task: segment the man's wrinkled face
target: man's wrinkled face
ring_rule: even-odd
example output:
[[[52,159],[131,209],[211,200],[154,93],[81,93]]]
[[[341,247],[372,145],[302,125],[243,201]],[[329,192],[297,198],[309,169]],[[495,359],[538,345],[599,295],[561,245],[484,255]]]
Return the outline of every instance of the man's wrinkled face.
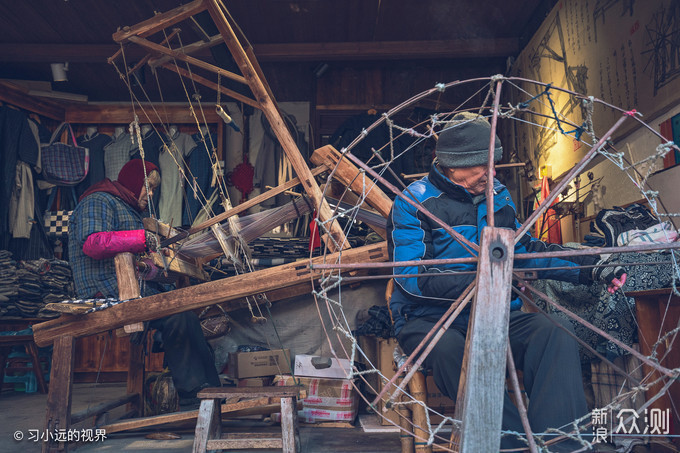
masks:
[[[481,166],[458,168],[445,168],[444,173],[451,181],[465,188],[472,195],[479,195],[484,193],[489,176],[488,168],[486,164]],[[496,173],[494,169],[492,177],[494,177]]]

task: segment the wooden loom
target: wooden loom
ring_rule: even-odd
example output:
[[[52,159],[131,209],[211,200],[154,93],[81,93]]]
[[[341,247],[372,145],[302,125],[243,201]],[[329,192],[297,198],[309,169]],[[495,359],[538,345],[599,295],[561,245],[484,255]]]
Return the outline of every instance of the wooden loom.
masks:
[[[140,415],[143,404],[143,352],[141,346],[132,346],[128,376],[128,395],[113,402],[105,403],[78,414],[71,414],[71,400],[75,339],[107,331],[124,328],[127,333],[139,330],[141,323],[177,313],[221,303],[226,312],[245,307],[244,297],[265,293],[271,302],[310,292],[314,280],[322,276],[324,271],[310,269],[312,263],[339,259],[337,250],[333,255],[292,263],[216,281],[186,287],[141,299],[135,272],[133,255],[128,252],[115,257],[120,299],[134,299],[107,309],[86,314],[66,313],[57,318],[33,326],[35,342],[42,347],[54,345],[53,358],[45,423],[46,432],[69,429],[72,424],[128,403],[128,415]],[[197,76],[192,76],[195,82],[203,84],[237,100],[260,109],[267,118],[295,172],[297,177],[199,225],[195,230],[209,228],[259,203],[300,184],[318,211],[321,221],[327,222],[329,233],[323,239],[330,250],[349,247],[342,231],[314,178],[320,173],[336,166],[340,154],[329,146],[316,150],[314,160],[321,166],[310,170],[285,125],[251,48],[219,0],[196,0],[115,33],[112,38],[122,45],[133,43],[147,48],[151,55],[144,60],[161,66],[189,77],[189,73],[163,62],[161,57],[168,56],[211,71],[249,86],[255,99],[248,98]],[[188,53],[202,47],[202,43],[186,46],[184,53],[165,47],[170,37],[157,44],[146,38],[206,10],[208,11],[243,75],[234,74],[192,57]],[[386,242],[342,251],[342,262],[351,263],[388,261]],[[355,184],[364,174],[345,160],[340,165],[336,179],[347,186]],[[198,265],[176,257],[174,267],[169,269],[175,275],[185,275],[201,279],[204,273]],[[392,200],[374,186],[367,198],[367,203],[383,214],[387,213]],[[42,452],[66,451],[69,444],[51,439],[43,444]],[[158,225],[145,224],[146,228],[170,237],[171,231],[161,232]],[[108,60],[113,61],[123,52],[119,51]]]

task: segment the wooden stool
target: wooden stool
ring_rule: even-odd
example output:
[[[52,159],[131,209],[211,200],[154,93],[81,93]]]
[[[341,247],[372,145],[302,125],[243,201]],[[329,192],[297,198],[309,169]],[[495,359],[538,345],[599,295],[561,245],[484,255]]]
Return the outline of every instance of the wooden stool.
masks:
[[[225,449],[244,449],[281,448],[284,453],[296,453],[300,449],[297,420],[297,400],[300,390],[299,386],[281,386],[279,387],[207,388],[199,392],[197,396],[202,399],[199,410],[196,427],[194,444],[192,452],[195,453]],[[281,436],[265,436],[254,433],[236,433],[221,435],[221,422],[220,399],[236,397],[245,398],[280,398],[281,418]]]

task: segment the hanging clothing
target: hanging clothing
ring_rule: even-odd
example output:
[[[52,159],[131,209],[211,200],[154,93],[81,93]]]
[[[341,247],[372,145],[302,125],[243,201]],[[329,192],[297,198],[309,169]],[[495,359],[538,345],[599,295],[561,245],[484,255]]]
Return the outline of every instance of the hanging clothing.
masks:
[[[160,221],[176,226],[182,222],[182,216],[184,177],[184,172],[186,165],[184,158],[192,153],[192,151],[198,146],[189,134],[177,132],[172,138],[168,137],[168,143],[163,146],[159,156],[159,165],[161,172],[161,179],[159,209],[158,209]]]
[[[253,180],[255,187],[260,187],[262,192],[267,191],[266,186],[275,187],[293,178],[293,169],[276,135],[272,129],[265,115],[260,114],[260,122],[263,135],[258,153],[255,162]],[[282,116],[302,156],[308,155],[308,145],[304,133],[297,129],[297,119],[292,115],[282,112]],[[260,203],[263,208],[281,206],[292,200],[290,195],[281,194]]]
[[[25,112],[6,106],[0,106],[0,167],[2,171],[2,177],[0,184],[0,249],[6,249],[10,238],[9,202],[14,189],[17,161],[20,160],[32,166],[37,164],[39,150],[32,131],[28,122],[28,116]]]
[[[116,180],[121,169],[130,159],[130,155],[138,147],[132,142],[130,134],[124,133],[116,137],[112,137],[112,139],[104,148],[104,157],[105,177],[112,180]]]
[[[417,151],[413,149],[409,150],[406,155],[399,157],[402,151],[406,148],[404,139],[400,139],[398,133],[394,133],[394,140],[390,136],[389,126],[385,122],[374,129],[351,150],[352,154],[364,162],[373,165],[379,164],[380,160],[375,157],[373,150],[379,151],[382,158],[386,161],[391,161],[390,168],[398,175],[410,169],[413,165],[404,165],[407,160],[412,160]],[[339,151],[348,146],[367,128],[381,117],[376,114],[363,113],[349,118],[338,127],[329,140],[329,144],[333,146]],[[389,172],[385,172],[383,176],[392,184],[402,187],[394,176]],[[383,148],[386,143],[392,143],[389,147]],[[392,191],[386,190],[389,196]]]
[[[28,124],[35,139],[38,149],[37,161],[34,166],[34,170],[39,174],[42,172],[41,159],[41,148],[43,143],[48,143],[51,137],[50,131],[43,125],[32,118],[28,117]]]
[[[535,225],[536,227],[536,237],[546,242],[558,244],[562,244],[561,226],[560,221],[554,209],[550,208],[545,211],[543,215],[538,218]],[[536,209],[540,203],[550,195],[549,178],[545,177],[542,180],[540,197],[534,205],[534,209]],[[552,205],[556,204],[559,200],[555,199],[552,204]]]
[[[12,238],[20,238],[29,239],[32,225],[34,221],[34,191],[32,170],[30,165],[22,161],[18,161],[16,167],[16,171],[14,180],[15,184],[11,195],[9,211],[9,230],[12,234]]]
[[[216,147],[216,135],[211,133],[209,137],[202,138],[200,132],[191,136],[197,146],[189,156],[189,167],[190,171],[187,175],[192,184],[187,184],[185,188],[186,198],[186,206],[183,212],[182,225],[190,225],[194,221],[202,205],[206,203],[211,194],[212,167],[211,158],[212,152],[211,148],[213,143]]]
[[[79,197],[86,189],[107,177],[105,167],[105,147],[112,142],[112,137],[105,134],[96,133],[91,136],[84,135],[77,137],[77,141],[78,145],[89,149],[90,163],[87,177],[76,187],[76,192]]]
[[[141,136],[142,140],[142,145],[145,155],[144,160],[152,163],[155,165],[160,167],[159,162],[159,157],[160,151],[164,144],[164,141],[158,133],[153,129],[151,129]],[[130,159],[141,159],[141,154],[138,147],[136,146],[131,152]]]

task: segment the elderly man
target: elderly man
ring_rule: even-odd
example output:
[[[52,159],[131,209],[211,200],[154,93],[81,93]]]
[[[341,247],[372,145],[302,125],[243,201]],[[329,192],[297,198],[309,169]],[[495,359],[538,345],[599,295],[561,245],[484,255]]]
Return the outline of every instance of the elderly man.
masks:
[[[160,184],[159,170],[154,164],[134,158],[123,166],[116,181],[105,179],[91,187],[83,193],[69,220],[69,260],[73,273],[76,293],[79,298],[118,298],[118,289],[113,256],[123,252],[140,253],[157,247],[154,236],[145,234],[142,221],[142,214],[147,208],[148,201]],[[196,313],[185,312],[150,322],[150,326],[160,331],[166,361],[169,367],[180,398],[180,406],[187,408],[197,405],[196,394],[199,389],[209,386],[221,386],[209,345],[204,337]],[[152,281],[142,283],[142,297],[162,292],[163,288]]]
[[[542,314],[519,311],[523,303],[518,299],[511,301],[509,336],[516,367],[523,371],[523,383],[529,398],[528,417],[534,432],[540,433],[549,428],[560,428],[587,413],[577,343]],[[404,193],[418,202],[468,240],[478,244],[482,228],[486,225],[487,204],[485,193],[487,181],[495,176],[489,174],[487,167],[491,129],[487,120],[476,114],[457,114],[439,136],[436,148],[436,159],[428,176],[411,184]],[[475,278],[474,273],[460,274],[455,271],[475,271],[476,264],[397,266],[394,273],[405,276],[395,278],[395,288],[390,304],[398,340],[405,352],[411,353],[445,312],[450,305]],[[470,253],[441,227],[399,197],[394,203],[388,223],[388,242],[393,261],[405,261],[470,257]],[[425,365],[431,369],[438,388],[446,395],[455,400],[457,394],[469,317],[469,306],[461,314],[438,342],[425,361]],[[594,265],[599,257],[575,257],[571,259],[546,259],[518,260],[514,265],[547,269],[539,272],[539,277],[579,283],[590,283],[594,280],[605,281],[613,292],[625,282],[623,270],[615,267],[573,268],[579,265]],[[495,227],[516,229],[518,224],[514,205],[508,190],[497,180],[493,179]],[[505,393],[502,429],[519,432],[524,432],[518,411]],[[516,246],[515,253],[524,253],[563,249],[537,240],[526,234]],[[506,435],[501,442],[504,448],[527,445]],[[500,140],[495,138],[494,160],[498,162],[503,155]],[[571,451],[577,444],[573,442],[553,447],[558,451]],[[417,277],[405,278],[409,274],[421,274]]]

